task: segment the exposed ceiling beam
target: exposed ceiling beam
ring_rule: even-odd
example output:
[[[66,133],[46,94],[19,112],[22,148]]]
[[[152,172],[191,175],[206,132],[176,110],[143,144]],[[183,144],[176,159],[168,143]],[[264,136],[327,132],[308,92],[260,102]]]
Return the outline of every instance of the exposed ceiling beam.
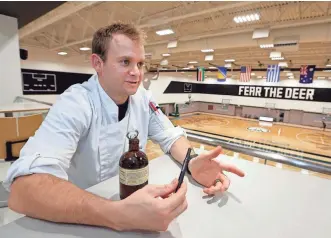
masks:
[[[253,3],[249,2],[238,2],[240,3],[236,3],[223,5],[219,7],[210,8],[205,10],[200,11],[196,11],[196,12],[178,16],[167,18],[166,18],[162,21],[152,22],[140,25],[139,26],[140,28],[144,28],[153,27],[165,24],[183,19],[211,13],[223,10],[225,10],[242,7],[247,5],[251,5]],[[83,40],[76,41],[60,46],[56,47],[50,50],[57,50],[66,47],[87,42],[92,41],[92,37],[90,37]],[[135,13],[139,14],[138,12]]]
[[[78,12],[87,7],[89,7],[99,2],[96,1],[92,2],[87,2],[89,1],[83,2],[73,1],[71,2],[67,2],[63,4],[32,22],[27,25],[21,29],[20,28],[19,34],[19,38],[20,40],[42,29],[63,19],[70,16],[75,13]]]

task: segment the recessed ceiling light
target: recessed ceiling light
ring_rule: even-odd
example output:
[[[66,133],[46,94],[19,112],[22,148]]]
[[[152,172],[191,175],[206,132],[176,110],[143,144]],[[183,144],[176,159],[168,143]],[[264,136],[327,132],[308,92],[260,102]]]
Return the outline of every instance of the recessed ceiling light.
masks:
[[[235,59],[226,59],[225,62],[235,62]]]
[[[67,52],[58,52],[58,55],[67,55]]]
[[[88,47],[81,47],[80,50],[83,51],[87,51],[91,49]]]
[[[199,62],[196,61],[190,61],[189,64],[195,64]]]
[[[174,33],[172,29],[163,29],[165,30],[156,31],[156,34],[163,36],[164,35],[169,35]]]
[[[170,56],[170,53],[165,53],[161,55],[165,57],[167,56]]]
[[[256,21],[260,19],[260,15],[256,13],[254,14],[239,16],[234,17],[233,19],[236,23],[240,23],[247,22]]]
[[[210,52],[214,52],[214,50],[212,49],[202,49],[201,52],[206,53]]]

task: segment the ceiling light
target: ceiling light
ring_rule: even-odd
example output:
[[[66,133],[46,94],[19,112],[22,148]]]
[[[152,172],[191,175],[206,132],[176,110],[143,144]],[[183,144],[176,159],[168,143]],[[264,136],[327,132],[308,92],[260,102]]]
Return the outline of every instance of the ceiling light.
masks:
[[[188,67],[184,67],[186,68],[183,68],[183,70],[187,70],[191,68]]]
[[[251,73],[251,76],[255,76],[255,73]]]
[[[87,51],[91,49],[88,47],[81,47],[80,50],[83,51]]]
[[[273,60],[284,60],[284,57],[273,57],[275,58],[270,58]]]
[[[196,61],[190,61],[189,64],[195,64],[199,62]]]
[[[163,29],[165,30],[156,31],[156,34],[161,35],[161,36],[166,35],[173,34],[174,33],[172,29]]]
[[[278,66],[279,65],[281,67],[288,67],[288,66],[287,62],[279,62]]]
[[[160,63],[161,67],[162,66],[168,65],[168,60],[162,60]]]
[[[207,68],[211,69],[217,69],[217,67],[211,66]]]
[[[281,57],[282,56],[281,52],[279,52],[273,51],[272,53],[271,51],[269,57],[272,58]]]
[[[235,62],[235,59],[226,59],[225,62]]]
[[[230,63],[226,64],[225,63],[224,67],[229,68],[231,68],[232,64]]]
[[[331,64],[327,64],[326,67],[331,67]]]
[[[317,79],[326,79],[326,77],[322,76],[318,76]]]
[[[214,50],[212,49],[202,49],[201,52],[206,53],[210,52],[214,52]]]
[[[290,76],[287,78],[291,79],[294,79],[294,76]]]
[[[67,55],[67,52],[58,52],[58,55]]]
[[[260,19],[260,18],[259,14],[256,13],[254,14],[239,16],[234,17],[233,19],[236,23],[240,23],[247,22],[256,21]]]
[[[331,69],[326,69],[328,70],[323,70],[323,72],[331,72]]]
[[[205,57],[205,61],[212,61],[213,59],[213,55],[206,55]]]
[[[290,72],[285,75],[289,76],[293,76],[293,74],[294,73]]]
[[[167,48],[176,48],[177,46],[177,41],[172,41],[168,43]]]
[[[161,55],[165,57],[167,56],[170,56],[170,53],[165,53]]]
[[[258,79],[262,79],[262,76],[257,76]]]
[[[274,44],[262,44],[261,43],[260,48],[273,48],[274,46]]]

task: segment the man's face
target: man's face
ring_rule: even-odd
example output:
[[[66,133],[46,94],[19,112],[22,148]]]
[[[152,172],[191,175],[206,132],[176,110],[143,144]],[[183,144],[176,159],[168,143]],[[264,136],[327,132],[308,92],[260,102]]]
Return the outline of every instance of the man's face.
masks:
[[[106,61],[102,63],[101,71],[101,75],[100,79],[107,92],[116,96],[122,97],[131,95],[135,94],[139,86],[142,81],[144,74],[143,68],[144,64],[145,56],[144,46],[137,41],[133,41],[125,35],[115,34],[113,38],[109,43],[108,52],[107,51]]]

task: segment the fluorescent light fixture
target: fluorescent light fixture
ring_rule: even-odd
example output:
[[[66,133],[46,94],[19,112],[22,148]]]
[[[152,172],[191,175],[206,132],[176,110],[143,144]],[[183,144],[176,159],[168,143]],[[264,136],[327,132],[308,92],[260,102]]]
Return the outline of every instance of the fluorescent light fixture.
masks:
[[[323,70],[323,72],[331,72],[331,69],[326,69],[328,70]]]
[[[207,68],[211,69],[217,69],[217,67],[211,66]]]
[[[251,76],[255,76],[255,73],[251,73]]]
[[[230,63],[228,63],[224,65],[224,67],[229,68],[233,67],[232,66],[232,64]]]
[[[81,47],[80,50],[83,51],[87,51],[91,49],[88,47]]]
[[[214,52],[214,49],[202,49],[201,52],[205,53]]]
[[[289,76],[293,76],[293,74],[294,73],[290,72],[285,75]]]
[[[145,53],[145,56],[152,56],[152,53]]]
[[[257,76],[258,79],[262,79],[262,76]]]
[[[261,43],[260,48],[273,48],[274,46],[274,44],[262,44]]]
[[[281,55],[282,57],[281,52],[280,52],[272,51],[274,52],[270,52],[270,56],[268,57],[272,58],[281,57]]]
[[[278,66],[279,65],[281,67],[288,67],[288,66],[287,62],[279,62]]]
[[[233,20],[237,23],[249,22],[256,21],[260,19],[260,15],[256,13],[255,14],[251,14],[247,15],[239,16],[234,17]]]
[[[212,55],[206,55],[205,57],[205,61],[212,61],[214,56]]]
[[[331,67],[331,64],[327,64],[326,67]]]
[[[156,34],[160,35],[160,36],[173,34],[174,33],[172,29],[163,29],[165,30],[156,31]]]
[[[317,79],[326,79],[326,77],[322,76],[318,76]]]
[[[189,64],[195,64],[199,62],[196,61],[190,61]]]
[[[291,79],[294,79],[294,76],[290,76],[287,78]]]
[[[161,66],[168,65],[168,60],[164,59],[166,60],[162,60],[160,63]]]
[[[58,52],[58,55],[67,55],[67,52]]]
[[[190,68],[188,69],[193,69],[195,67],[192,65],[187,66]]]
[[[169,41],[167,48],[176,48],[177,46],[177,41],[171,41],[170,43]]]
[[[270,58],[273,60],[284,60],[284,57],[273,57],[275,58]]]
[[[226,59],[225,62],[235,62],[235,59]]]
[[[170,53],[165,53],[161,55],[165,57],[170,56]]]
[[[183,68],[183,70],[187,70],[191,68],[188,67],[184,67],[186,68]]]

